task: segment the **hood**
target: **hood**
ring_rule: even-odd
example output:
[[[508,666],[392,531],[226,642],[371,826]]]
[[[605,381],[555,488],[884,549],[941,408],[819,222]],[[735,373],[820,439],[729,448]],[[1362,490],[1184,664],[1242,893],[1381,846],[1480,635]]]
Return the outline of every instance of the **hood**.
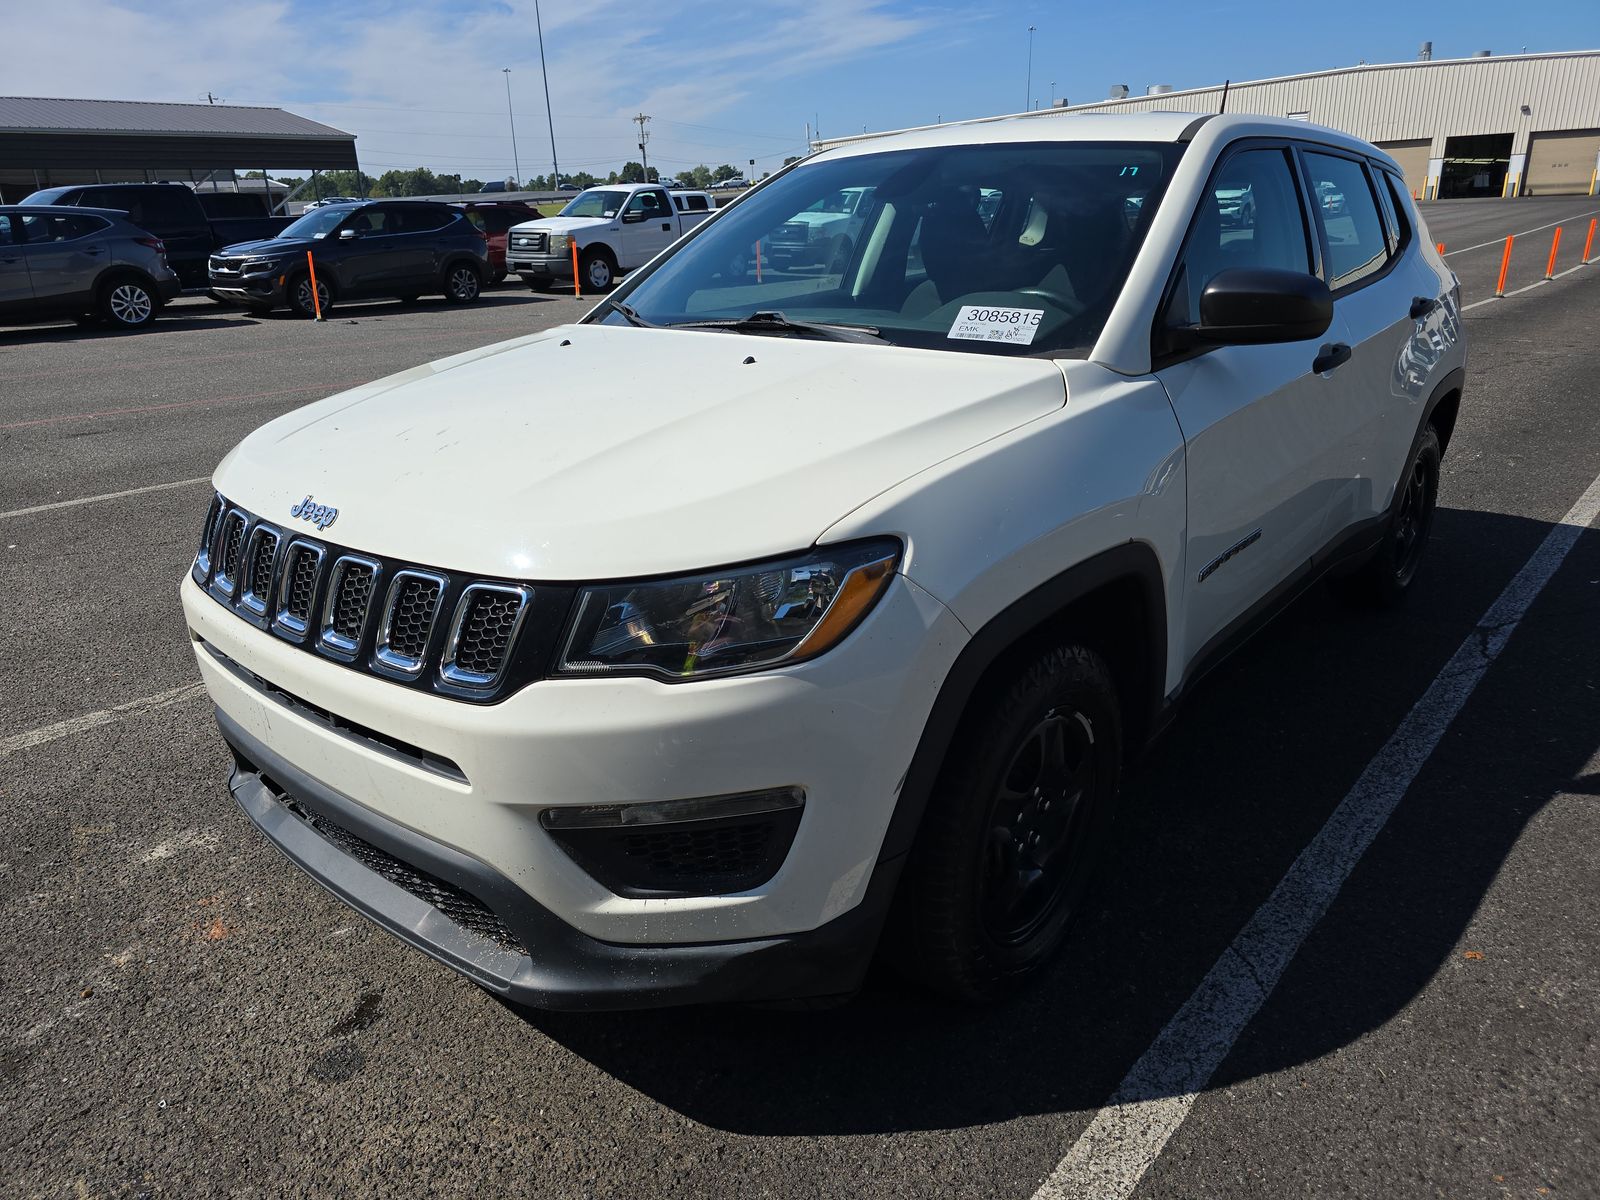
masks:
[[[513,231],[534,231],[563,232],[617,224],[620,220],[620,216],[614,218],[594,217],[550,217],[527,221],[512,227]]]
[[[1063,406],[1066,379],[1054,362],[775,337],[585,325],[564,327],[421,366],[296,410],[251,433],[218,467],[213,482],[229,499],[292,530],[291,508],[308,496],[339,511],[325,537],[344,546],[449,570],[545,581],[597,580],[697,570],[804,549],[847,512],[920,470]]]
[[[222,248],[214,253],[227,257],[259,257],[277,254],[285,254],[313,249],[322,244],[321,240],[306,238],[271,238],[237,243]]]

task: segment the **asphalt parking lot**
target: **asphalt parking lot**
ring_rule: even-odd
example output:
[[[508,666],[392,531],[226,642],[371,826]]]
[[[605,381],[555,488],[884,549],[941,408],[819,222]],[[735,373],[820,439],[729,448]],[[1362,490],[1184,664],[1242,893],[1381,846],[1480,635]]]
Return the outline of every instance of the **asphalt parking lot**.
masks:
[[[322,325],[183,300],[146,333],[124,337],[67,325],[0,329],[0,950],[0,1193],[17,1196],[510,1194],[561,1197],[1035,1196],[1390,740],[1463,644],[1499,645],[1491,605],[1600,476],[1600,265],[1542,284],[1551,221],[1567,221],[1561,269],[1577,264],[1594,199],[1427,205],[1430,231],[1462,278],[1473,362],[1420,591],[1402,612],[1358,616],[1317,590],[1210,678],[1131,783],[1093,910],[1044,984],[991,1011],[952,1010],[877,977],[854,1005],[834,1011],[698,1010],[598,1016],[520,1015],[371,926],[284,863],[234,807],[223,785],[227,757],[198,685],[175,594],[203,518],[209,470],[241,435],[273,416],[361,381],[577,317],[589,304],[505,286],[472,307],[347,305]],[[1196,1096],[1149,1095],[1193,1106],[1146,1171],[1129,1178],[1118,1143],[1098,1143],[1105,1185],[1043,1194],[1163,1197],[1600,1196],[1600,534],[1577,535],[1292,960]],[[1509,298],[1489,303],[1505,233],[1519,235]]]

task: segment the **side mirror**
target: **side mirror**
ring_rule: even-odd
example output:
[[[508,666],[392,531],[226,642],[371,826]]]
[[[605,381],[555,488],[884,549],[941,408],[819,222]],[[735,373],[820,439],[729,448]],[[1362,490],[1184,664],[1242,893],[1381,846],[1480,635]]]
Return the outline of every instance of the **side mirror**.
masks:
[[[631,211],[625,211],[622,215],[622,221],[625,223],[641,223],[649,219],[651,213],[644,211]]]
[[[339,234],[339,240],[344,241],[354,240],[358,239],[361,235],[359,231],[353,228],[343,228]]]
[[[1309,273],[1275,268],[1241,268],[1222,270],[1206,285],[1199,302],[1199,325],[1178,332],[1180,339],[1193,344],[1234,344],[1241,345],[1287,343],[1315,339],[1327,331],[1333,319],[1332,295],[1324,282]]]

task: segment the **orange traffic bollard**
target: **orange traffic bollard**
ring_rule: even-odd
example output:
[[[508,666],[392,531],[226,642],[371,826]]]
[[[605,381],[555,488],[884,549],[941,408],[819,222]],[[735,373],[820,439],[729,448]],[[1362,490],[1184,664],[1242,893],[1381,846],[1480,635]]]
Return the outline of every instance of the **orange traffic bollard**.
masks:
[[[1547,282],[1552,279],[1554,275],[1556,259],[1562,235],[1562,226],[1557,226],[1554,232],[1551,249],[1547,265],[1547,271],[1544,278]]]
[[[312,252],[308,250],[307,255],[309,275],[316,321],[324,321],[320,305],[320,296],[316,278],[314,262]]]
[[[1443,256],[1445,252],[1445,242],[1439,242],[1436,247],[1439,254]]]
[[[1583,264],[1587,264],[1590,260],[1591,252],[1596,232],[1597,222],[1600,218],[1591,219],[1582,258]]]
[[[579,276],[579,259],[578,250],[575,239],[571,243],[571,253],[574,278],[574,292],[575,298],[581,298],[581,292]]]
[[[1505,293],[1505,284],[1513,247],[1514,235],[1507,235],[1504,251],[1495,294],[1496,297],[1503,298]]]
[[[757,281],[759,285],[762,281],[761,241],[757,240],[755,244],[755,261]]]

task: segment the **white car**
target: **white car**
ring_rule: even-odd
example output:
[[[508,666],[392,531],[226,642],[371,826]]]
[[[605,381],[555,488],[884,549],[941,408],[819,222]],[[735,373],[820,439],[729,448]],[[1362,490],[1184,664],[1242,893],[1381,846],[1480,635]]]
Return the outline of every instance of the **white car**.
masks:
[[[534,219],[512,227],[508,234],[507,269],[537,291],[573,280],[574,247],[583,291],[607,293],[623,273],[637,269],[707,217],[715,210],[708,193],[691,191],[671,191],[662,184],[604,185],[584,191],[567,203],[555,217]]]
[[[577,323],[471,351],[356,388],[267,423],[226,456],[182,601],[197,661],[233,757],[232,795],[272,842],[326,887],[405,940],[510,1001],[586,1008],[849,995],[880,948],[915,977],[949,996],[988,998],[1038,973],[1060,946],[1106,842],[1124,764],[1161,728],[1205,669],[1299,592],[1329,574],[1352,596],[1391,603],[1411,588],[1430,532],[1440,464],[1461,402],[1465,356],[1455,279],[1439,257],[1391,158],[1346,134],[1276,118],[1149,113],[955,124],[827,146],[695,230]],[[858,249],[840,278],[726,276],[725,263],[830,195],[870,188]],[[1347,201],[1334,230],[1305,182],[1330,180]],[[1224,228],[1221,199],[1249,188],[1254,224]]]

